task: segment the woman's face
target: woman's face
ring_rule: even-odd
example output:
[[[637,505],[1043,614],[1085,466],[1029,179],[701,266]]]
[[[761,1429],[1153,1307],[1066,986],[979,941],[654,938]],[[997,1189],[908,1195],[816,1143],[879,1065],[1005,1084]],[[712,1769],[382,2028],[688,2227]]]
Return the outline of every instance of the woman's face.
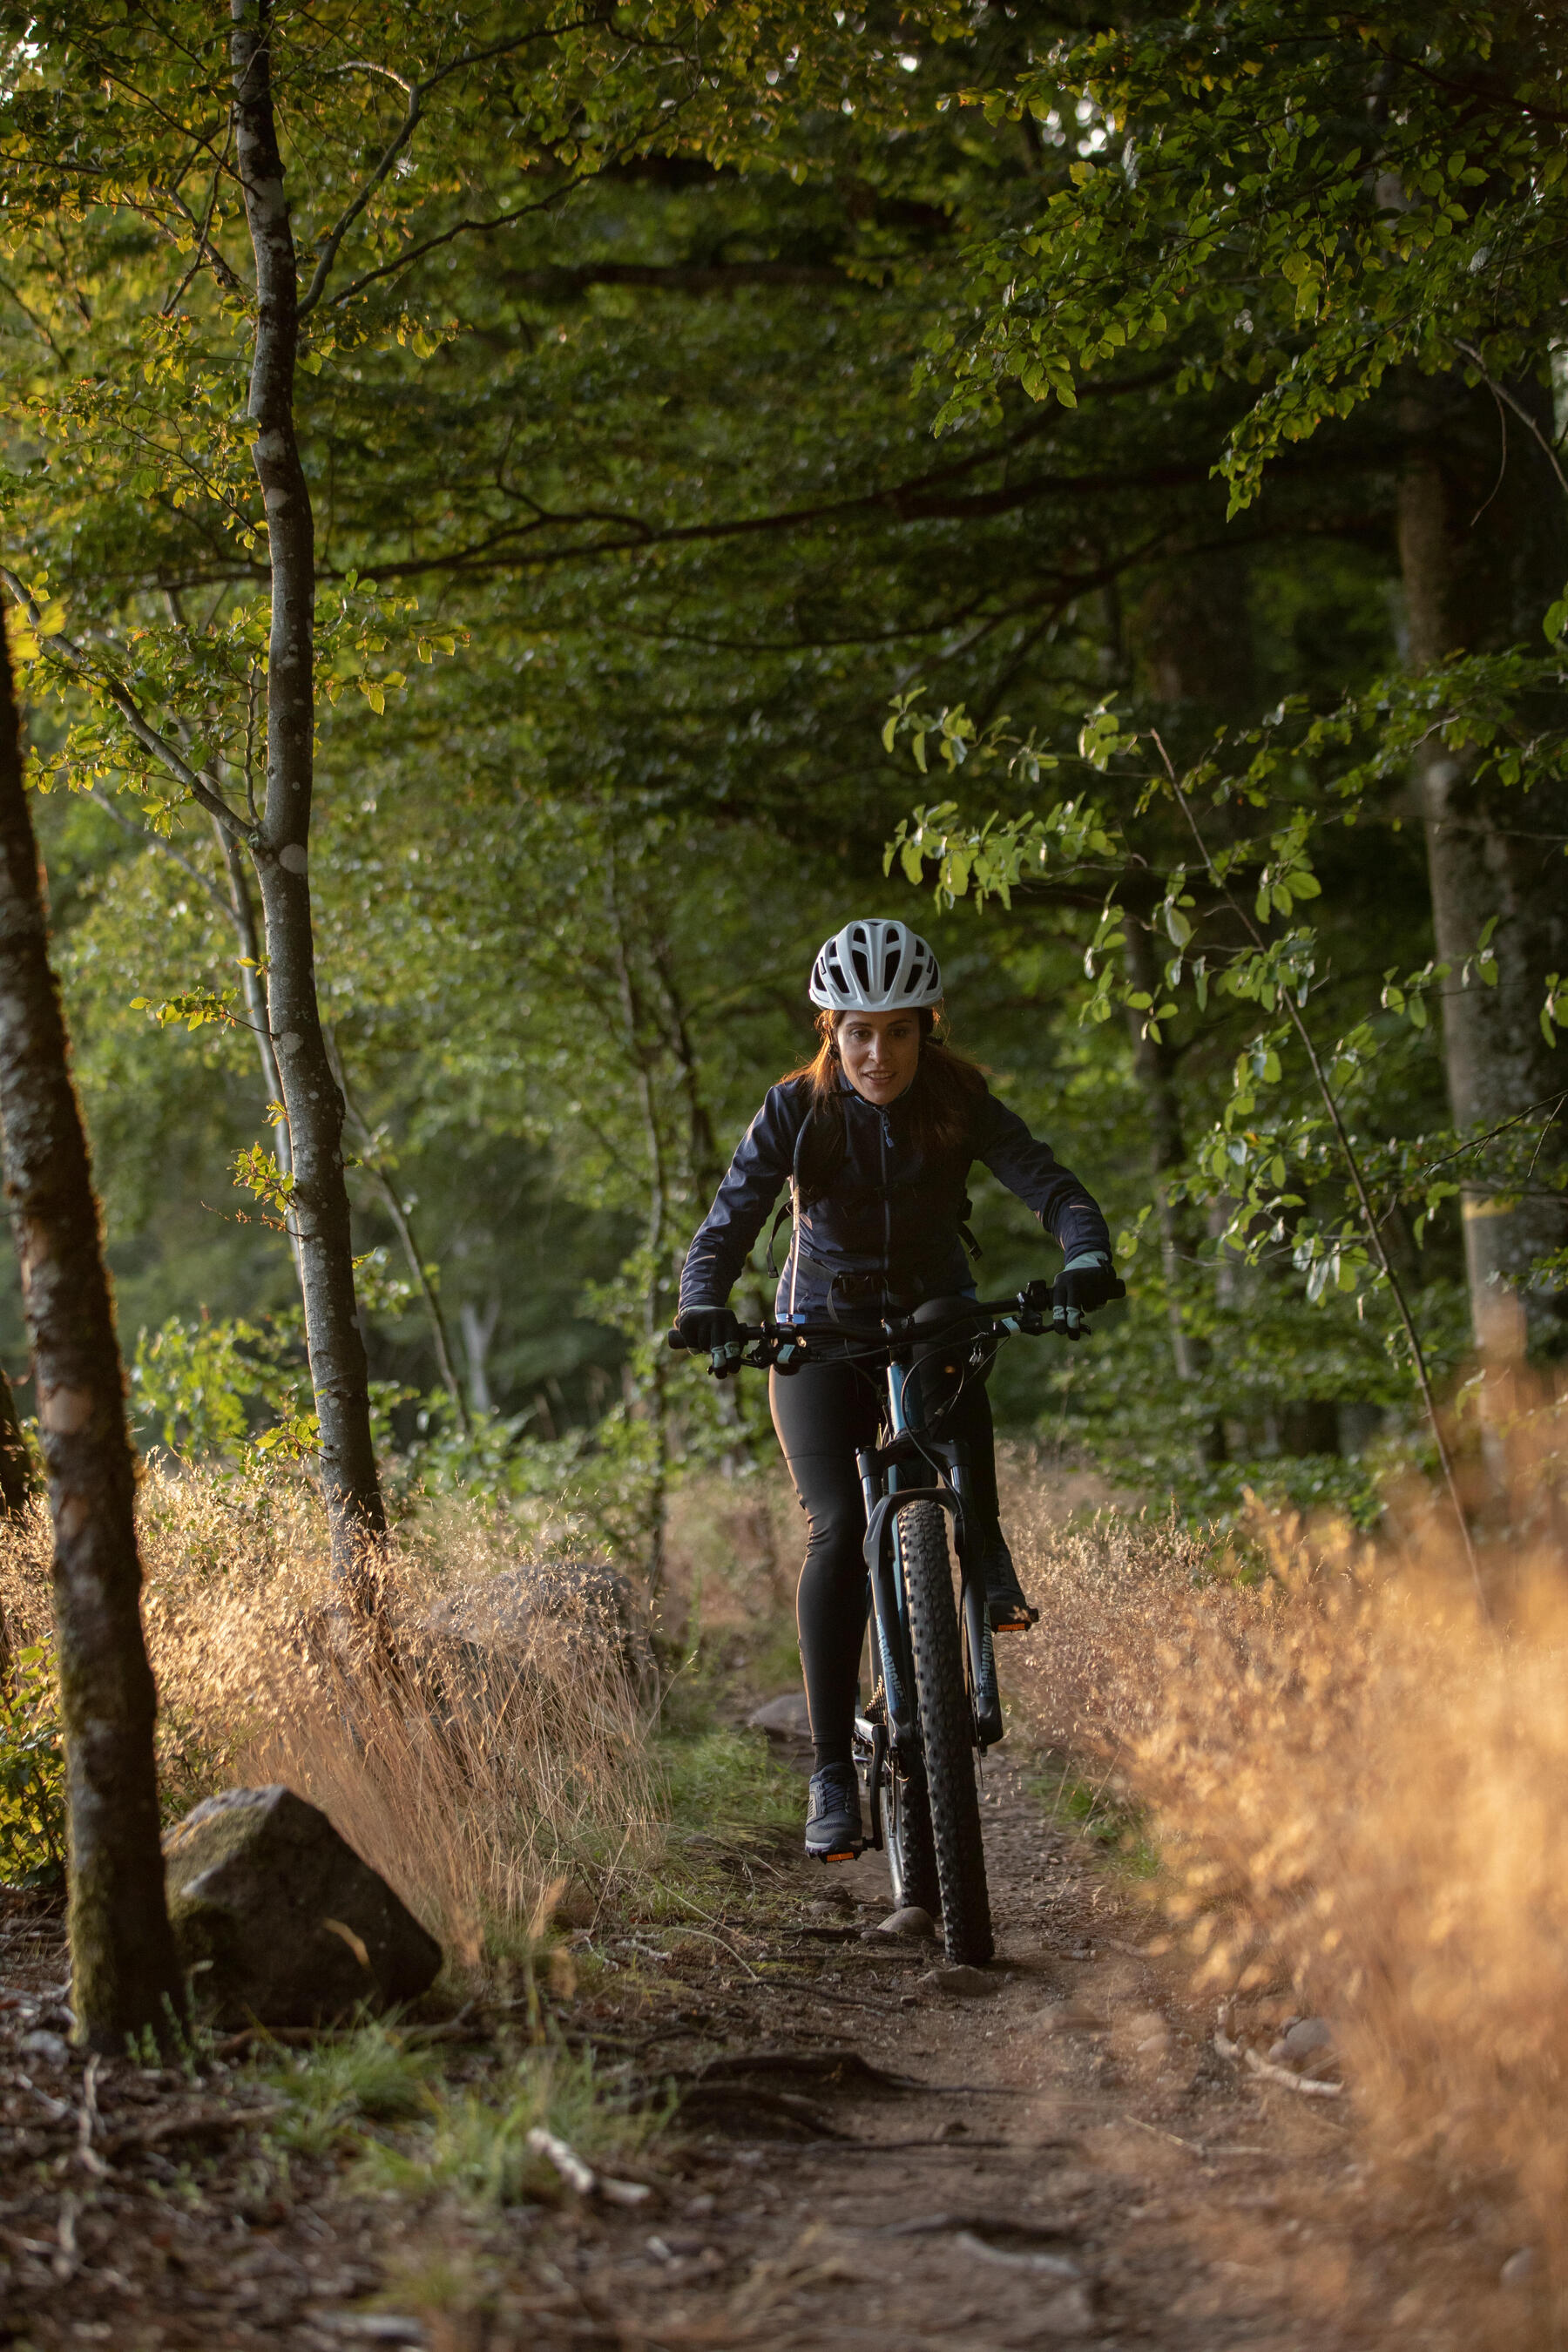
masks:
[[[836,1033],[842,1066],[853,1088],[870,1102],[883,1106],[899,1097],[913,1080],[919,1062],[921,1033],[918,1013],[911,1011],[851,1013],[842,1017]]]

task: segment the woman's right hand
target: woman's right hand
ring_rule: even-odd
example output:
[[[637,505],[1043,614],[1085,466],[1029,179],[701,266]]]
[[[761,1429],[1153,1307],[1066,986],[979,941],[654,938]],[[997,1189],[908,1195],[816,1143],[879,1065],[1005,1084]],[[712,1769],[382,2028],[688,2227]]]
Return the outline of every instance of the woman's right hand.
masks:
[[[699,1307],[685,1310],[679,1318],[677,1328],[682,1344],[689,1352],[712,1354],[715,1350],[734,1347],[738,1353],[741,1346],[740,1324],[733,1311],[727,1307]]]

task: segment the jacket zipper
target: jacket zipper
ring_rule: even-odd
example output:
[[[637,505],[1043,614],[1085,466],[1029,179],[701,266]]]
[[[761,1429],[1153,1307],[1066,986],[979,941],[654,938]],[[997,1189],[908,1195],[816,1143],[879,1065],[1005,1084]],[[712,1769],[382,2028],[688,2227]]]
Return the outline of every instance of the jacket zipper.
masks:
[[[890,1289],[891,1271],[891,1239],[890,1192],[889,1180],[889,1150],[891,1142],[890,1123],[886,1110],[880,1110],[882,1183],[884,1208],[884,1273],[887,1286]]]

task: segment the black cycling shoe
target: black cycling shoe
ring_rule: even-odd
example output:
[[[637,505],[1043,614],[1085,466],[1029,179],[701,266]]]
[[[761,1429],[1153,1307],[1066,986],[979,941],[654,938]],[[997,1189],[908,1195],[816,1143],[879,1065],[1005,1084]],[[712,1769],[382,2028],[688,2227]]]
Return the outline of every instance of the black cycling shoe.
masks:
[[[858,1777],[853,1765],[835,1765],[815,1773],[810,1780],[805,1844],[807,1856],[823,1862],[855,1858],[864,1847]]]
[[[983,1553],[981,1566],[984,1582],[992,1633],[1028,1632],[1039,1620],[1039,1612],[1029,1603],[1022,1589],[1008,1545],[999,1530]]]

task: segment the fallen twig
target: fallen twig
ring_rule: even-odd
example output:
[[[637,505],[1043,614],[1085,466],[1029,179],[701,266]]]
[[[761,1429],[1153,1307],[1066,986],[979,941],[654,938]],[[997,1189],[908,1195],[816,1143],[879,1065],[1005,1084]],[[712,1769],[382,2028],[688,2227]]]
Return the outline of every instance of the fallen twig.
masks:
[[[78,2158],[84,2169],[96,2179],[108,2178],[109,2166],[92,2145],[94,2134],[100,2120],[97,2100],[97,2083],[100,2062],[96,2053],[89,2056],[84,2068],[78,2132]]]
[[[286,2111],[287,2102],[279,2101],[257,2105],[205,2110],[165,2116],[143,2127],[116,2133],[105,2147],[110,2162],[138,2149],[153,2149],[170,2140],[218,2137],[229,2131],[246,2129],[272,2119]]]
[[[1277,2083],[1301,2095],[1336,2098],[1343,2094],[1343,2084],[1324,2082],[1299,2075],[1288,2069],[1260,2058],[1250,2046],[1243,2046],[1232,2041],[1217,2027],[1214,2036],[1214,2045],[1219,2054],[1233,2062],[1240,2059],[1254,2075],[1260,2079]]]
[[[605,2202],[626,2208],[640,2206],[650,2199],[654,2191],[646,2184],[596,2176],[591,2167],[563,2138],[542,2126],[533,2126],[526,2134],[526,2145],[547,2160],[567,2185],[582,2197],[596,2196]]]

